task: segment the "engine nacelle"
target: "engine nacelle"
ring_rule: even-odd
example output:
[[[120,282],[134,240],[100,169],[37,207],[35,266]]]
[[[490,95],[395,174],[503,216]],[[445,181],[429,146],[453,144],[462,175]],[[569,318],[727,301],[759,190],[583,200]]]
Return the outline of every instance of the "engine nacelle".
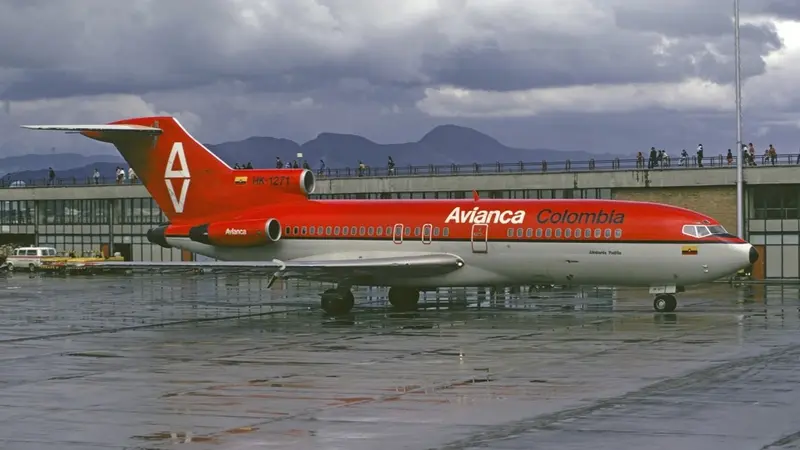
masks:
[[[166,230],[169,224],[165,224],[155,228],[148,230],[146,234],[147,239],[150,243],[158,245],[164,248],[173,248],[166,242]]]
[[[279,241],[282,235],[282,230],[279,221],[275,219],[258,219],[241,221],[217,222],[195,226],[189,230],[189,237],[192,241],[208,245],[228,247],[252,247],[270,244]]]

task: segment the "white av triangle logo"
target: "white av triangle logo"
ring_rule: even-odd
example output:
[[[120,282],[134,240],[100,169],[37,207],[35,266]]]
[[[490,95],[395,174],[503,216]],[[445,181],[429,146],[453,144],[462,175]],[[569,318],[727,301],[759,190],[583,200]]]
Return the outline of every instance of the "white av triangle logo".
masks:
[[[182,142],[175,142],[172,147],[168,160],[164,176],[167,190],[175,212],[182,213],[185,205],[185,202],[189,187],[191,175],[187,163]],[[177,184],[180,189],[177,196],[175,188]],[[176,158],[178,161],[178,167],[174,169]]]

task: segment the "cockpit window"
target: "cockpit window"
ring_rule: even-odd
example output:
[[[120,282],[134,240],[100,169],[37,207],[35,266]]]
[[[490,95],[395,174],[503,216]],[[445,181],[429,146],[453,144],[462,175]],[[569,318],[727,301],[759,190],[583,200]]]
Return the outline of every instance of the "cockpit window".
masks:
[[[711,234],[716,235],[729,234],[725,228],[723,226],[719,225],[712,225],[714,226],[709,226],[707,227],[709,230]]]
[[[713,235],[721,235],[728,234],[725,228],[720,225],[714,225],[710,226],[702,225],[684,225],[682,231],[683,234],[694,237],[698,238],[702,238],[707,237]]]

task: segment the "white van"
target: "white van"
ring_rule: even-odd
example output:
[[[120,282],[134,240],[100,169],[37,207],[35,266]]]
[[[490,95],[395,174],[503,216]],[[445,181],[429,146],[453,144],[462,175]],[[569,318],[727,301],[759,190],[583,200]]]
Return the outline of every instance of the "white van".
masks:
[[[40,267],[42,262],[42,257],[55,257],[57,254],[56,249],[51,247],[22,247],[15,249],[14,254],[7,256],[6,263],[9,270],[13,270],[17,269],[22,270],[24,268],[28,270],[33,271]]]

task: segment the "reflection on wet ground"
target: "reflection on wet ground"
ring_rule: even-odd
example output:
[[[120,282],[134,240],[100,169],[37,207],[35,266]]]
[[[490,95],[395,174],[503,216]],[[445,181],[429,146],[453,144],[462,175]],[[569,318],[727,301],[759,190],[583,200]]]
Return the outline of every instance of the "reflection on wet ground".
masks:
[[[794,389],[800,379],[799,295],[797,287],[732,287],[720,284],[681,295],[676,314],[654,314],[646,291],[592,291],[579,295],[555,292],[478,302],[475,292],[454,296],[466,300],[436,305],[429,294],[427,307],[415,313],[397,314],[386,307],[384,290],[359,291],[360,304],[348,318],[330,319],[317,310],[319,287],[286,286],[268,291],[264,279],[216,275],[47,278],[16,275],[0,280],[0,449],[162,449],[181,444],[189,448],[368,449],[530,449],[534,448],[789,449],[800,444],[800,389]]]

